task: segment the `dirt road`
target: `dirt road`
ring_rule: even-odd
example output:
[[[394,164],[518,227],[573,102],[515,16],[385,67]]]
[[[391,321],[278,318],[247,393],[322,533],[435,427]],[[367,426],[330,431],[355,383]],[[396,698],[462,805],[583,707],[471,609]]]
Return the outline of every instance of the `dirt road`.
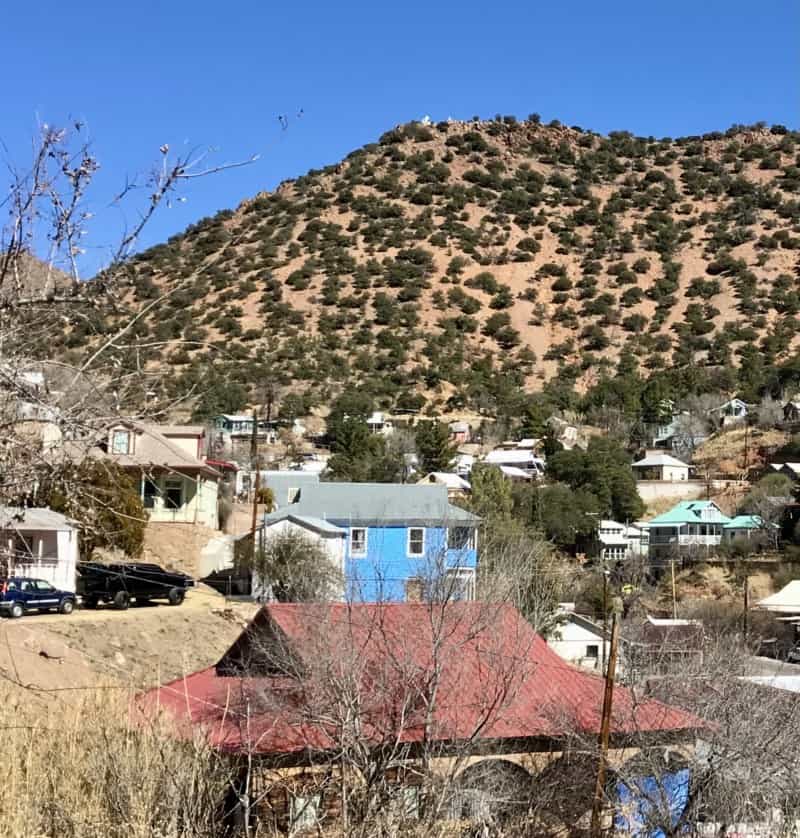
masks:
[[[122,611],[112,609],[76,610],[72,615],[32,614],[16,620],[0,619],[0,676],[9,686],[27,686],[26,694],[46,697],[52,693],[63,699],[67,694],[92,686],[126,685],[133,689],[148,687],[213,664],[236,638],[257,609],[250,603],[227,603],[224,598],[209,589],[190,590],[184,603],[176,607],[154,604]]]

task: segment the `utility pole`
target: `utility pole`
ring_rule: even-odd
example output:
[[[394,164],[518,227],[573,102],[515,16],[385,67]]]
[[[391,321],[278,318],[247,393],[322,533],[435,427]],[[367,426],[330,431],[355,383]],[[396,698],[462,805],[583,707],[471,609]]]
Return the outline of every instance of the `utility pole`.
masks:
[[[744,600],[743,623],[743,636],[745,644],[747,645],[749,629],[749,575],[746,570],[744,584]]]
[[[603,805],[608,752],[612,711],[614,680],[616,668],[619,625],[616,609],[613,614],[608,666],[605,675],[605,686],[602,709],[600,733],[599,737],[600,755],[591,818],[590,838],[601,838],[601,814]]]
[[[601,671],[605,673],[606,667],[606,640],[608,636],[607,624],[608,604],[608,574],[607,569],[603,565],[603,600],[602,604],[603,614],[603,640],[601,646]]]
[[[256,537],[258,504],[260,489],[260,461],[258,451],[258,443],[257,439],[258,431],[258,414],[256,410],[253,411],[253,430],[251,440],[251,468],[254,469],[255,474],[253,482],[253,487],[251,528],[252,550],[252,564],[254,570],[257,564],[258,548]]]
[[[673,609],[672,607],[673,619],[677,619],[677,604],[676,591],[675,568],[675,559],[672,557],[670,561],[671,573],[672,601]]]

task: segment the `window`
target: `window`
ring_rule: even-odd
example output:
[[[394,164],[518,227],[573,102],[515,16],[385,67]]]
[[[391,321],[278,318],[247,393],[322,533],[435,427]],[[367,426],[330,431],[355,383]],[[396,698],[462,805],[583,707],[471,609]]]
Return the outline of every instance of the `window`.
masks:
[[[44,580],[35,580],[34,583],[35,589],[39,592],[44,592],[49,593],[54,591],[55,589],[50,583]]]
[[[596,661],[599,656],[599,645],[596,644],[586,645],[586,652],[585,657],[592,660]]]
[[[151,478],[145,478],[143,490],[143,506],[147,509],[153,509],[155,505],[155,498],[160,494],[158,486]]]
[[[183,505],[183,480],[179,478],[170,478],[165,481],[164,504],[166,509],[180,509]]]
[[[287,503],[292,504],[297,502],[300,498],[300,488],[294,487],[290,487],[287,492]]]
[[[367,552],[367,528],[350,528],[350,552],[351,556],[366,556]]]
[[[456,550],[465,549],[474,549],[474,529],[469,527],[455,527],[448,529],[447,536],[447,545],[448,549]]]
[[[405,601],[417,603],[422,602],[424,598],[425,588],[423,579],[416,577],[412,577],[404,581],[404,587]]]
[[[292,832],[316,827],[319,820],[321,797],[320,793],[308,796],[295,795],[291,798],[290,813],[290,829]]]
[[[418,527],[412,527],[408,529],[407,556],[420,556],[424,555],[425,545],[425,532],[424,528]]]
[[[130,443],[131,433],[127,430],[114,430],[112,434],[112,453],[117,454],[127,454],[131,453],[130,448]]]
[[[445,596],[447,600],[470,601],[474,599],[475,595],[475,571],[471,568],[453,568],[446,571],[445,576]]]

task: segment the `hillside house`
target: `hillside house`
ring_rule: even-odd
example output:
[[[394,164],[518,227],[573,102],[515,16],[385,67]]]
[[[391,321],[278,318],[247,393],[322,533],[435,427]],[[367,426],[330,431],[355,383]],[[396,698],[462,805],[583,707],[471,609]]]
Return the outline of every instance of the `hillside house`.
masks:
[[[533,449],[513,447],[509,448],[498,447],[488,453],[484,459],[485,464],[501,467],[509,467],[519,469],[525,472],[532,478],[540,478],[544,476],[545,464],[543,460],[537,456]]]
[[[299,470],[260,470],[259,475],[259,488],[272,490],[273,500],[273,509],[279,509],[298,501],[303,489],[319,483],[319,473]],[[240,471],[237,477],[236,492],[237,496],[251,498],[251,493],[255,485],[256,472],[252,471]]]
[[[599,522],[596,535],[599,549],[599,557],[604,561],[624,560],[633,557],[639,557],[647,555],[648,535],[647,530],[634,525],[623,524],[612,520],[603,519]]]
[[[378,435],[387,436],[391,435],[394,431],[394,424],[386,417],[384,413],[375,411],[366,419],[366,423],[371,433]]]
[[[61,590],[76,591],[76,566],[79,559],[79,539],[76,525],[63,515],[48,508],[0,507],[0,572],[4,575],[16,574],[44,580]]]
[[[471,490],[471,485],[467,480],[455,473],[445,472],[431,472],[417,481],[419,485],[432,483],[443,485],[447,488],[448,496],[450,499],[467,497]]]
[[[649,538],[649,558],[670,557],[681,554],[688,555],[697,553],[712,554],[722,542],[725,526],[730,520],[713,501],[695,500],[680,502],[667,512],[654,518],[647,523]]]
[[[668,454],[661,452],[648,452],[644,458],[632,464],[636,479],[642,481],[685,481],[689,479],[689,465]]]
[[[381,786],[380,807],[397,812],[397,823],[414,822],[427,783],[449,783],[442,818],[479,822],[528,809],[537,799],[537,789],[563,789],[563,795],[546,794],[546,818],[556,817],[570,835],[588,818],[592,785],[581,788],[574,768],[584,737],[594,740],[599,733],[604,679],[566,664],[511,606],[461,602],[447,605],[409,604],[273,604],[265,606],[216,665],[151,690],[139,700],[144,714],[169,713],[187,735],[193,727],[212,747],[233,760],[244,756],[253,769],[248,778],[252,794],[251,825],[282,833],[339,831],[348,799],[338,771],[353,753],[377,769],[391,756],[387,787]],[[695,717],[657,701],[637,697],[620,684],[614,690],[608,761],[610,781],[642,749],[652,760],[663,760],[671,747],[691,748],[703,723]],[[241,824],[241,795],[232,794],[230,810]]]
[[[471,442],[471,429],[468,423],[461,421],[457,421],[449,423],[450,441],[457,445],[465,444]]]
[[[739,539],[751,540],[760,536],[767,540],[774,540],[780,532],[780,528],[777,524],[765,522],[760,516],[751,514],[742,514],[730,519],[723,527],[723,540],[732,541]]]
[[[734,398],[708,411],[708,415],[713,419],[718,426],[723,428],[744,422],[748,418],[749,404],[738,398]]]
[[[221,440],[224,446],[230,447],[231,443],[235,441],[243,441],[248,442],[252,440],[255,419],[252,415],[242,414],[221,414],[215,417],[213,424],[217,439]],[[277,430],[278,424],[276,420],[257,419],[258,426],[256,433],[256,441],[274,444],[277,440]]]
[[[608,660],[609,642],[610,638],[602,628],[589,619],[573,612],[566,613],[565,619],[548,639],[547,644],[560,658],[569,663],[580,667],[598,672],[602,671],[602,661]]]
[[[196,524],[212,529],[219,529],[218,499],[221,474],[203,459],[205,448],[205,430],[202,426],[188,425],[148,425],[132,422],[120,422],[110,428],[101,454],[131,474],[139,485],[144,506],[148,513],[150,523],[185,523]]]
[[[335,551],[344,550],[345,595],[348,599],[368,601],[416,599],[432,584],[459,588],[459,597],[473,598],[477,557],[477,516],[449,503],[447,487],[441,484],[320,483],[303,488],[297,501],[263,517],[261,535],[265,538],[272,524],[291,518],[295,526],[305,527],[310,537],[342,542],[344,547],[336,546]],[[328,529],[322,534],[319,522],[324,522]],[[339,529],[338,534],[330,530],[331,526]]]

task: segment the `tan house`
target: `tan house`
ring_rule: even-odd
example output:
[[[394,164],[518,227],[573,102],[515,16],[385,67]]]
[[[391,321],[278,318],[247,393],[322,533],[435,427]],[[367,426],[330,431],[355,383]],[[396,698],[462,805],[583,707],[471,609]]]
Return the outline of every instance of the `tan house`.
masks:
[[[142,500],[151,522],[198,524],[211,529],[219,529],[218,503],[220,472],[202,459],[205,448],[205,429],[200,425],[147,425],[128,421],[117,423],[109,429],[104,451],[104,455],[135,476],[139,483]]]

